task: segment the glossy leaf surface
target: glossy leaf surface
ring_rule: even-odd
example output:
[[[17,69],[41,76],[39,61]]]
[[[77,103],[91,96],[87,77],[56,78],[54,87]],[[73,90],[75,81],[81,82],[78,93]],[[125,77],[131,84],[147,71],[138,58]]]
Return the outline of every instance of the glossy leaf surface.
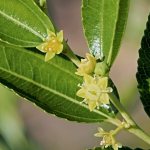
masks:
[[[0,38],[1,40],[6,41],[12,44],[21,46],[26,47],[34,47],[40,44],[47,35],[47,30],[54,31],[53,25],[49,19],[40,9],[35,3],[33,0],[0,0]]]
[[[111,66],[114,61],[119,50],[120,45],[126,24],[128,13],[129,4],[129,0],[110,0],[112,1],[106,0],[83,0],[82,14],[82,18],[83,26],[84,31],[90,51],[93,54],[98,58],[102,59],[104,57],[108,65]]]

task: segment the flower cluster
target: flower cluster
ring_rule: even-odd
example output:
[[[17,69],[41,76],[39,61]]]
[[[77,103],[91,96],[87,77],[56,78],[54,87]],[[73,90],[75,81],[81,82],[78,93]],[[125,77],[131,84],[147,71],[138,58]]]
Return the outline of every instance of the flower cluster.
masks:
[[[80,90],[78,90],[77,95],[78,96],[84,98],[84,102],[88,104],[90,111],[92,111],[97,107],[98,109],[100,105],[108,104],[110,103],[109,101],[109,97],[108,93],[112,92],[112,88],[110,87],[108,87],[108,77],[103,77],[97,76],[93,77],[89,75],[85,74],[87,75],[84,75],[84,83],[82,85]]]
[[[112,130],[109,132],[104,131],[102,128],[98,128],[98,130],[99,132],[94,135],[97,137],[101,137],[102,138],[102,142],[101,140],[100,145],[104,147],[105,148],[110,147],[108,146],[113,146],[111,147],[115,150],[119,150],[117,149],[122,147],[122,145],[116,141],[115,136],[115,130]]]
[[[60,33],[55,34],[54,32],[48,31],[48,35],[45,41],[45,42],[38,46],[36,48],[41,51],[47,54],[45,56],[45,61],[47,61],[53,58],[56,54],[60,54],[63,50],[63,43],[62,45],[63,39],[63,31],[58,32]]]
[[[94,72],[96,65],[96,60],[94,56],[90,54],[87,53],[85,59],[81,59],[81,62],[78,69],[77,70],[76,74],[82,76],[84,81],[82,85],[80,85],[81,90],[80,88],[77,92],[77,96],[81,97],[85,100],[82,101],[85,102],[87,105],[88,103],[89,110],[92,111],[96,108],[99,108],[99,106],[111,103],[109,101],[109,97],[108,93],[112,92],[112,88],[110,87],[108,87],[108,77],[98,75],[94,74]]]
[[[130,124],[124,121],[122,122],[121,122],[119,126],[115,129],[108,132],[103,130],[103,129],[99,127],[98,129],[98,133],[95,134],[96,137],[99,137],[103,139],[101,140],[100,145],[104,148],[108,148],[106,147],[113,146],[111,147],[115,150],[119,150],[117,149],[122,147],[122,146],[121,144],[117,142],[115,137],[118,133],[119,132],[123,129],[127,129],[130,128]]]

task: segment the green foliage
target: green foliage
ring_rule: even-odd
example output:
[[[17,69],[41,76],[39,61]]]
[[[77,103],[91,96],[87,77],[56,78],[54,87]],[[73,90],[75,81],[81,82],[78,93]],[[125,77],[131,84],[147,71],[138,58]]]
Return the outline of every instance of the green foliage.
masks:
[[[146,112],[149,116],[150,118],[150,14],[149,16],[146,29],[144,33],[144,35],[141,42],[141,47],[139,51],[138,68],[137,78],[139,91],[141,96],[141,100],[143,104],[144,108]]]
[[[105,62],[110,66],[111,66],[115,59],[119,49],[121,41],[124,31],[126,24],[128,14],[129,0],[118,0],[114,1],[100,0],[83,0],[82,15],[83,26],[85,35],[87,39],[88,45],[91,53],[95,55],[96,57],[100,58],[105,57]]]
[[[94,82],[90,81],[90,87],[86,87],[82,80],[83,78],[76,75],[75,73],[77,69],[73,62],[79,67],[80,61],[73,53],[65,41],[62,43],[65,43],[63,47],[64,51],[58,56],[47,62],[44,62],[44,54],[34,48],[43,43],[43,42],[47,36],[48,30],[55,32],[55,30],[50,20],[42,11],[46,12],[46,5],[45,0],[1,0],[0,5],[0,83],[13,90],[21,96],[31,101],[46,111],[59,117],[74,121],[91,123],[92,122],[98,122],[107,121],[117,126],[113,136],[115,135],[123,129],[135,134],[146,142],[150,144],[150,137],[141,130],[127,113],[119,101],[119,96],[116,88],[110,78],[109,81],[109,87],[105,86],[104,90],[95,87],[97,81],[94,75],[101,75],[97,78],[109,77],[109,71],[117,55],[126,24],[128,14],[129,0],[115,0],[110,1],[104,0],[83,0],[82,15],[83,25],[85,36],[87,40],[90,51],[97,59],[94,63],[97,63],[96,68],[91,76],[94,77]],[[139,52],[140,57],[138,61],[138,69],[137,78],[139,85],[139,90],[141,95],[141,99],[148,115],[150,115],[150,103],[149,99],[150,95],[150,69],[149,65],[150,59],[150,16],[147,24],[147,28],[144,35]],[[99,99],[102,94],[106,96],[105,99],[110,99],[111,105],[101,105],[99,109],[94,109],[91,113],[87,105],[82,102],[83,99],[77,96],[76,93],[79,89],[78,84],[82,84],[82,87],[92,89],[92,92],[87,90],[84,94],[88,95],[91,99],[91,101]],[[52,43],[48,41],[47,52],[52,52],[54,47],[56,46],[57,40],[52,38]],[[6,109],[1,106],[0,113],[0,129],[3,124],[1,112]],[[116,116],[118,109],[122,116],[123,122]],[[122,150],[129,150],[131,149],[123,146]],[[99,147],[92,150],[103,150]],[[0,146],[3,147],[5,143],[1,142]],[[80,62],[84,63],[88,60],[85,59]],[[107,150],[111,150],[113,148],[104,148]],[[9,140],[9,132],[6,133]],[[110,145],[114,145],[109,140]],[[110,139],[105,138],[106,142]],[[96,94],[96,98],[92,96]],[[26,141],[23,136],[23,141]],[[107,95],[102,93],[108,93]]]
[[[0,39],[4,41],[6,41],[12,44],[25,47],[34,47],[40,44],[47,35],[47,30],[54,31],[53,25],[49,19],[40,9],[35,3],[33,0],[10,0],[4,1],[6,0],[1,0],[0,3]]]
[[[119,102],[120,100],[119,94],[117,88],[111,79],[110,78],[108,83],[109,87],[112,87],[113,91],[113,92],[118,99]],[[111,106],[110,104],[111,108],[110,106],[111,111],[114,111],[117,115],[118,111],[117,109],[111,102]]]
[[[30,100],[35,103],[46,111],[56,115],[63,118],[67,118],[68,120],[72,120],[82,122],[99,122],[105,120],[109,116],[115,115],[112,113],[110,113],[104,109],[100,109],[100,111],[96,110],[92,112],[90,112],[87,105],[80,102],[83,100],[76,96],[76,94],[78,87],[77,85],[82,82],[81,78],[75,75],[76,68],[73,63],[68,60],[63,58],[64,57],[57,56],[47,63],[44,62],[44,57],[41,53],[37,53],[32,49],[31,51],[26,49],[16,47],[8,45],[9,44],[0,43],[0,82],[9,87],[13,89],[22,96]]]

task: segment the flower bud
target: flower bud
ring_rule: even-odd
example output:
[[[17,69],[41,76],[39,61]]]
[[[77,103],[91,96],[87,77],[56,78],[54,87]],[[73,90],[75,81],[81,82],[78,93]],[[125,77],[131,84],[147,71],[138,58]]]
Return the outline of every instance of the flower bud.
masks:
[[[79,67],[77,70],[76,74],[82,76],[86,75],[84,74],[89,74],[93,73],[95,68],[96,62],[96,60],[94,56],[88,53],[86,53],[86,58],[85,59],[81,59],[81,62],[78,67]]]
[[[108,73],[109,69],[109,68],[105,62],[101,62],[97,63],[95,68],[94,73],[101,76],[104,76]]]

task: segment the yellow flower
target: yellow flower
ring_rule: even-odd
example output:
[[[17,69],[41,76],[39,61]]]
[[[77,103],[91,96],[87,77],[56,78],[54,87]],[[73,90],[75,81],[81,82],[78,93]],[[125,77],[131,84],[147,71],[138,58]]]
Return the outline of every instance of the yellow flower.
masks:
[[[79,67],[77,70],[76,74],[82,76],[84,76],[86,74],[91,74],[93,71],[94,73],[94,71],[96,64],[96,60],[94,56],[88,53],[86,53],[86,58],[85,59],[81,59],[81,62],[78,67]]]
[[[117,142],[114,136],[114,130],[112,130],[109,132],[104,131],[102,128],[98,128],[98,130],[99,132],[94,135],[97,137],[102,137],[102,142],[101,140],[100,145],[104,147],[105,148],[110,147],[108,146],[113,146],[111,147],[115,150],[119,150],[117,149],[122,147],[122,145],[121,144]]]
[[[63,43],[62,45],[63,39],[63,31],[60,31],[60,32],[56,34],[50,31],[48,31],[48,36],[45,41],[45,42],[38,46],[36,48],[45,53],[46,53],[45,60],[46,61],[47,61],[53,58],[56,54],[60,54],[62,52],[63,48]]]
[[[87,103],[91,112],[92,111],[97,107],[97,108],[101,105],[105,104],[109,104],[110,103],[109,101],[109,97],[108,93],[112,92],[112,88],[110,87],[108,87],[108,77],[104,77],[96,76],[93,78],[92,76],[88,75],[84,75],[84,82],[81,87],[81,89],[77,91],[77,96],[84,98],[84,101],[83,102]]]

